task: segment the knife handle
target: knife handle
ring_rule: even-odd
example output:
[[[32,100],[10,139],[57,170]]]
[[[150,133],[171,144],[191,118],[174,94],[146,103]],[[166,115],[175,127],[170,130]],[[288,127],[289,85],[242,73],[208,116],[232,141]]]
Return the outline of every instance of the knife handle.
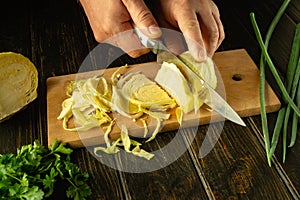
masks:
[[[145,47],[153,49],[156,49],[158,45],[158,41],[150,38],[144,34],[142,32],[133,22],[132,25],[136,34],[139,38],[141,42]]]

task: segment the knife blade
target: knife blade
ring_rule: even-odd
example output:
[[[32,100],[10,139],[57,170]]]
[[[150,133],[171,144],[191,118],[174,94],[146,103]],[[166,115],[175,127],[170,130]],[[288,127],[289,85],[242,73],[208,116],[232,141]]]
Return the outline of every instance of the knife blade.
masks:
[[[171,52],[168,49],[161,40],[156,39],[152,39],[148,37],[144,34],[134,25],[134,29],[142,44],[146,47],[152,49],[153,53],[157,54],[157,61],[160,65],[165,61],[176,61],[179,65],[184,74],[189,74],[188,80],[198,87],[194,88],[200,88],[200,90],[196,91],[199,98],[207,105],[212,109],[227,119],[240,125],[246,126],[242,119],[240,117],[234,110],[206,81],[193,69],[187,65],[179,58]]]

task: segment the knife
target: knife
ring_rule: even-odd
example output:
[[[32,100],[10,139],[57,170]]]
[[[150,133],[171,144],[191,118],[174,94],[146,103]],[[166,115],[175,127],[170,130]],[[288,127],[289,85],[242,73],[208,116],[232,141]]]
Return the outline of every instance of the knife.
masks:
[[[153,53],[157,54],[157,62],[160,64],[165,61],[175,60],[176,62],[180,64],[181,68],[180,69],[184,71],[185,74],[189,74],[189,79],[196,85],[200,86],[201,90],[198,91],[198,95],[201,100],[212,109],[217,112],[224,117],[231,121],[243,126],[246,126],[242,119],[240,117],[233,109],[214,89],[193,69],[187,65],[179,58],[171,52],[168,49],[161,40],[156,39],[152,39],[143,34],[140,29],[133,25],[135,32],[141,41],[144,46],[151,49]]]

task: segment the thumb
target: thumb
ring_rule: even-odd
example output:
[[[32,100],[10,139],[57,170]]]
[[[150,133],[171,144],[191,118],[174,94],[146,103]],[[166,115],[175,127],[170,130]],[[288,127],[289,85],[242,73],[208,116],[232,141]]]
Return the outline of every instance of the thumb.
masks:
[[[158,24],[155,19],[151,12],[147,7],[143,0],[122,0],[122,1],[124,5],[127,9],[132,19],[133,23],[145,34],[149,37],[152,38],[156,38],[160,37],[162,33],[158,26]]]

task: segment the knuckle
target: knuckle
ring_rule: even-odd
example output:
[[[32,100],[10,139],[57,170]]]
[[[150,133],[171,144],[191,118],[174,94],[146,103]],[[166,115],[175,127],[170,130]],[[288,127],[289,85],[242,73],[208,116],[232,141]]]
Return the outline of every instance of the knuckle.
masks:
[[[217,47],[218,43],[218,42],[220,39],[220,37],[222,37],[217,28],[214,28],[210,30],[209,33],[209,43],[212,49],[215,49]]]
[[[113,28],[110,26],[96,26],[98,27],[94,27],[93,31],[94,37],[97,42],[102,42],[107,39],[113,35]]]
[[[106,40],[106,39],[110,37],[110,35],[113,35],[110,33],[112,32],[104,29],[99,29],[93,32],[94,33],[94,37],[97,42],[102,42]]]
[[[142,10],[138,12],[136,16],[137,21],[140,23],[144,23],[149,21],[149,18],[150,20],[152,15],[151,12],[148,10]]]
[[[213,40],[217,40],[219,38],[220,34],[219,33],[218,28],[215,27],[211,30],[210,35],[212,39]]]
[[[97,42],[102,42],[104,40],[103,35],[98,33],[94,33],[94,37]]]
[[[225,38],[225,34],[223,30],[220,35],[220,41],[223,41]]]
[[[192,20],[188,20],[184,22],[182,28],[188,30],[192,29],[199,28],[199,23],[197,19],[190,19]]]

